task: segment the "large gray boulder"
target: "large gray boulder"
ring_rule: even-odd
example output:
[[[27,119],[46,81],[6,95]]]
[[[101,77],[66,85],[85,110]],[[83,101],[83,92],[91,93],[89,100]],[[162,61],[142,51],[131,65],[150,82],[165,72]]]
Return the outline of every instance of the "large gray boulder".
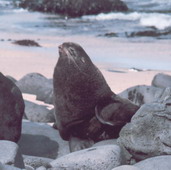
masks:
[[[24,166],[23,159],[19,150],[19,148],[17,144],[13,142],[10,141],[0,140],[0,163],[8,165],[10,165],[20,168],[24,168]]]
[[[123,166],[118,166],[118,167],[111,169],[114,170],[143,170],[141,169],[140,169],[137,167],[130,165],[121,165]]]
[[[28,8],[32,10],[39,11],[62,14],[73,17],[78,17],[84,15],[96,14],[104,12],[103,13],[114,11],[128,11],[128,8],[125,3],[120,0],[76,0],[52,0],[38,0],[40,1],[34,0],[20,0],[19,6],[24,8]]]
[[[129,153],[133,155],[133,157],[137,160],[143,160],[147,158],[162,155],[166,155],[171,154],[171,99],[171,88],[166,88],[161,97],[156,103],[144,104],[136,113],[132,118],[130,123],[129,123],[125,126],[123,128],[120,133],[120,136],[118,140],[119,143],[126,148]]]
[[[117,145],[117,140],[115,139],[110,139],[106,140],[103,140],[96,143],[91,147],[94,147],[107,145]]]
[[[24,164],[27,166],[29,166],[33,168],[34,169],[38,168],[42,166],[46,167],[46,168],[50,167],[50,162],[51,162],[54,160],[52,159],[40,157],[32,156],[23,155]]]
[[[22,96],[22,95],[19,89],[11,80],[7,78],[1,73],[0,74],[0,140],[9,140],[15,142],[16,142],[19,140],[21,133],[21,123],[24,112],[24,102]]]
[[[139,86],[134,86],[125,90],[122,92],[118,94],[121,97],[128,99],[134,103],[135,104],[140,106],[146,103],[150,103],[155,101],[162,95],[163,91],[163,89],[156,87],[144,85],[137,85]]]
[[[134,166],[140,169],[141,170],[170,170],[171,168],[171,156],[169,155],[167,156],[159,156],[147,159],[136,164]]]
[[[22,154],[31,156],[44,157],[53,159],[57,159],[56,158],[64,155],[70,153],[68,143],[67,141],[62,140],[60,136],[58,131],[54,129],[50,126],[44,123],[29,122],[23,120],[22,129],[22,134],[20,139],[18,143],[21,150]]]
[[[120,147],[122,151],[122,159],[124,160],[125,164],[132,164],[136,163],[135,159],[133,159],[131,154],[123,147],[120,146]],[[92,147],[102,146],[109,145],[118,145],[119,147],[117,140],[118,139],[107,139],[109,140],[105,140],[95,143]]]
[[[54,111],[53,109],[48,109],[48,107],[46,106],[41,105],[25,100],[25,114],[28,120],[35,122],[46,122],[44,123],[51,122],[55,122]]]
[[[156,87],[162,88],[171,87],[171,75],[163,74],[164,73],[159,73],[155,75],[152,81],[152,85]]]
[[[67,155],[55,160],[50,163],[53,168],[53,170],[59,170],[57,169],[63,170],[80,169],[85,170],[89,169],[94,170],[109,170],[122,164],[122,159],[120,147],[116,145],[104,145],[106,146],[93,147],[88,149],[80,150],[82,151],[73,152]]]
[[[16,84],[18,86],[22,93],[35,94],[37,96],[37,100],[44,101],[46,103],[52,104],[53,102],[53,85],[51,80],[38,73],[29,73],[20,79]]]
[[[21,170],[20,168],[12,167],[14,166],[2,164],[0,162],[0,170]]]

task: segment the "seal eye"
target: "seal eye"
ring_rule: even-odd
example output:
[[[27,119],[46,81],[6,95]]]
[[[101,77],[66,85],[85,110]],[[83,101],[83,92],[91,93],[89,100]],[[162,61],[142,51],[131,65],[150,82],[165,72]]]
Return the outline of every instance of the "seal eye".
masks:
[[[74,48],[70,47],[68,49],[69,53],[73,56],[75,56],[75,52]]]

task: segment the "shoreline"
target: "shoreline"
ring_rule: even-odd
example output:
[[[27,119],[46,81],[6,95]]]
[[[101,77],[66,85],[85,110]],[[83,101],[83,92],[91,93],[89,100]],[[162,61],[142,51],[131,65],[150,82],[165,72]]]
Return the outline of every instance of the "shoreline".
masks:
[[[171,55],[170,46],[171,40],[155,40],[155,39],[147,41],[132,39],[112,38],[96,37],[89,35],[90,36],[83,35],[63,36],[41,35],[21,33],[22,34],[16,33],[3,33],[0,31],[1,35],[0,46],[1,44],[1,49],[0,59],[3,60],[3,52],[8,52],[6,56],[8,60],[13,59],[14,55],[16,59],[20,56],[17,55],[26,56],[26,60],[28,55],[27,53],[31,53],[31,56],[35,55],[34,59],[36,60],[39,55],[40,59],[53,63],[57,61],[58,55],[58,46],[64,42],[74,42],[80,44],[88,54],[95,65],[106,65],[111,68],[126,68],[128,69],[133,68],[137,68],[143,70],[160,70],[171,71]],[[13,41],[18,40],[22,40],[25,39],[33,40],[43,46],[39,48],[19,46],[12,44]],[[12,53],[14,54],[10,54],[10,50]]]
[[[1,62],[0,67],[0,71],[5,75],[9,75],[13,77],[18,80],[28,73],[36,72],[41,74],[48,78],[52,78],[54,68],[56,64],[58,57],[58,46],[62,43],[67,41],[71,41],[76,42],[82,46],[90,57],[93,62],[100,70],[104,76],[107,82],[111,88],[115,93],[119,93],[124,90],[132,86],[137,85],[151,85],[152,78],[158,73],[163,73],[171,75],[171,53],[169,45],[167,42],[164,44],[150,42],[146,44],[142,42],[121,42],[107,39],[88,36],[89,37],[81,36],[67,36],[63,37],[57,36],[54,37],[46,35],[35,35],[12,33],[2,33],[0,44],[0,60]],[[154,47],[158,49],[159,45],[162,50],[158,55],[157,59],[161,61],[163,60],[162,55],[166,54],[165,58],[168,65],[170,65],[170,70],[166,70],[158,69],[151,70],[150,68],[142,69],[142,71],[131,70],[132,67],[127,67],[123,64],[116,64],[119,60],[119,53],[123,53],[120,55],[127,55],[125,59],[130,60],[136,59],[137,55],[141,55],[141,56],[155,52],[156,56],[158,50],[150,48]],[[24,39],[28,39],[33,40],[39,43],[43,47],[33,47],[21,46],[13,44],[12,45],[12,41],[17,40],[21,40]],[[104,62],[99,60],[97,57],[102,55],[105,59],[105,54],[109,55]],[[113,56],[115,61],[116,60],[114,65],[110,60]],[[141,69],[135,62],[134,67],[141,70]],[[142,54],[138,53],[141,48],[146,50],[142,50]],[[117,51],[115,53],[111,51]],[[139,56],[140,60],[142,58]],[[144,59],[148,60],[146,57]],[[96,58],[91,57],[95,56]],[[141,60],[138,62],[141,63]],[[149,47],[148,45],[152,45]]]
[[[104,70],[100,70],[104,76],[107,82],[113,91],[117,94],[127,89],[128,88],[138,85],[146,85],[151,86],[151,81],[152,83],[153,78],[156,74],[161,73],[167,74],[171,76],[171,71],[152,70],[142,71],[137,71],[139,72],[133,71],[132,71],[125,69],[117,69],[117,71],[125,71],[125,73],[119,73],[117,72],[115,73]]]

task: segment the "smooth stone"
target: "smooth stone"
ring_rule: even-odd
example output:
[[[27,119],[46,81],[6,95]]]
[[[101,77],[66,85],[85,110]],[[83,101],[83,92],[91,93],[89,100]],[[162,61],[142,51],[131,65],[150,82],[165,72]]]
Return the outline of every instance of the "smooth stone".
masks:
[[[10,141],[0,140],[0,162],[3,164],[12,165],[19,168],[24,168],[24,164],[22,156],[18,146],[16,143]]]
[[[156,87],[162,88],[171,87],[171,75],[163,74],[164,73],[159,73],[155,75],[152,81],[152,85]]]
[[[95,143],[92,147],[102,146],[107,145],[117,145],[117,139],[108,139],[110,140],[105,140]]]
[[[111,169],[114,170],[142,170],[137,167],[130,165],[124,165]]]
[[[23,155],[23,160],[25,165],[33,167],[33,169],[39,168],[39,167],[43,166],[47,168],[50,167],[50,162],[51,162],[54,160],[52,159],[40,157],[32,156]]]
[[[37,100],[40,100],[50,104],[54,103],[53,102],[53,88],[52,81],[48,79],[42,75],[38,73],[29,73],[20,79],[16,84],[20,89],[22,92],[23,93],[35,94],[37,96]]]
[[[66,141],[62,140],[59,134],[58,130],[56,130],[50,126],[45,123],[41,123],[31,122],[23,120],[22,129],[22,134],[20,139],[18,143],[21,150],[22,154],[32,156],[44,157],[53,159],[57,159],[56,158],[67,154],[70,153],[68,143],[68,141]]]
[[[17,168],[13,166],[7,165],[5,165],[0,162],[0,170],[22,170],[19,168]]]
[[[50,163],[52,167],[53,170],[62,169],[60,170],[66,169],[64,170],[78,169],[82,169],[101,170],[109,170],[122,164],[122,159],[120,147],[115,145],[105,145],[107,146],[103,146],[93,147],[88,149],[80,150],[82,151],[73,152],[67,155],[55,160]]]
[[[40,105],[29,101],[25,100],[25,113],[28,120],[35,122],[45,122],[43,123],[51,122],[55,122],[55,118],[53,112],[52,110],[51,112],[51,110],[47,108],[47,106]]]
[[[25,169],[28,170],[34,170],[34,168],[28,165],[25,165]]]
[[[132,156],[124,147],[120,146],[122,154],[122,158],[126,164],[134,164],[136,162],[132,157]],[[118,145],[119,147],[118,141],[117,143],[117,139],[107,139],[109,140],[105,140],[95,143],[92,147],[102,146],[109,145],[113,145],[111,146],[115,145]]]
[[[19,89],[11,80],[6,77],[1,73],[0,74],[0,140],[9,140],[15,142],[16,142],[19,140],[21,133],[21,127],[22,119],[24,112],[24,102],[22,96],[22,95]]]
[[[47,168],[43,166],[36,168],[36,170],[47,170]]]
[[[141,170],[170,170],[171,168],[171,156],[167,155],[169,156],[159,156],[150,158],[142,161],[134,165],[135,166],[139,168]]]

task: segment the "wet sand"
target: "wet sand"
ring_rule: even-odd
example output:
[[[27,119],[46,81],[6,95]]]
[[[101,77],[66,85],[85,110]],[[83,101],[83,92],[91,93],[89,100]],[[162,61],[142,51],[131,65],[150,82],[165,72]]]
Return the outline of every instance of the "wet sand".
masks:
[[[162,65],[162,55],[167,66],[166,68],[170,65],[171,66],[171,53],[169,49],[169,44],[149,43],[148,44],[140,42],[129,43],[125,42],[123,43],[115,41],[112,42],[106,39],[97,38],[80,36],[63,37],[40,36],[25,34],[9,34],[1,33],[0,49],[0,70],[3,74],[12,76],[18,80],[20,78],[28,73],[35,72],[42,74],[48,78],[52,78],[54,68],[58,58],[58,45],[66,41],[72,41],[81,44],[93,61],[96,66],[100,69],[109,85],[114,92],[118,93],[132,86],[137,85],[150,85],[153,78],[157,73],[165,73],[171,75],[171,68],[168,70],[164,68],[159,70],[144,70],[137,72],[126,67],[120,63],[117,65],[117,59],[119,63],[120,62],[119,57],[125,56],[132,56],[132,62],[136,55],[146,55],[145,60],[150,62],[150,57],[148,60],[148,55],[156,53],[152,57],[158,56],[156,59],[156,63],[160,61]],[[19,40],[21,39],[30,39],[35,41],[39,43],[42,47],[33,47],[19,46],[12,43],[15,40]],[[106,61],[98,60],[98,56],[105,56],[111,57],[113,56],[116,62],[112,63],[106,57]],[[134,67],[136,68],[140,68],[135,62]],[[138,53],[140,49],[142,49],[140,54]],[[114,50],[117,53],[113,53]],[[141,60],[138,62],[142,62]],[[130,57],[127,58],[130,59]]]

